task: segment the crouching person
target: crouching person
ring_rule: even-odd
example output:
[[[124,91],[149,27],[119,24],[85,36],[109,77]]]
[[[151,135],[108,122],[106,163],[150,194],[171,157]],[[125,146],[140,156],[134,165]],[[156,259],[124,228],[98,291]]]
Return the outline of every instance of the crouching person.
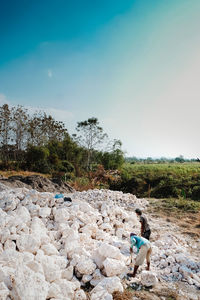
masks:
[[[146,258],[147,266],[146,270],[150,270],[150,258],[152,250],[151,245],[151,243],[146,239],[142,237],[140,237],[133,233],[131,233],[130,236],[131,245],[130,247],[130,251],[133,252],[133,247],[134,245],[137,249],[137,255],[136,259],[133,273],[129,273],[128,276],[132,277],[136,277],[135,276],[139,267],[140,266],[144,263],[145,258]]]

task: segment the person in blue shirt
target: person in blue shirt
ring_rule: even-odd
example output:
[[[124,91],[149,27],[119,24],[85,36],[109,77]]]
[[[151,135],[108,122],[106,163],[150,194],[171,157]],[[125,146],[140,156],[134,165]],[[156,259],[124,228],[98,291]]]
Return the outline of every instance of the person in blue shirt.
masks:
[[[142,237],[137,236],[135,233],[131,233],[130,235],[130,239],[131,243],[130,250],[131,254],[133,251],[133,247],[134,245],[137,249],[137,255],[136,259],[133,273],[129,273],[128,276],[133,277],[135,277],[136,274],[139,267],[139,266],[143,264],[146,257],[147,265],[147,266],[146,270],[150,270],[150,256],[152,251],[151,244],[148,240]]]

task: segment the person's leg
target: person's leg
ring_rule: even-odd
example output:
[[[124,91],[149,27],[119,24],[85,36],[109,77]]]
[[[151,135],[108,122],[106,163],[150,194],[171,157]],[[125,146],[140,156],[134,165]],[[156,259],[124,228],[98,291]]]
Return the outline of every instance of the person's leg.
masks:
[[[136,274],[139,267],[140,266],[135,265],[134,268],[134,269],[133,273],[128,273],[127,275],[130,277],[135,277]]]
[[[139,267],[140,266],[135,265],[134,267],[133,276],[131,277],[135,277],[136,274]]]
[[[142,265],[144,261],[147,254],[148,249],[146,244],[141,246],[138,254],[137,255],[135,263],[134,270],[132,274],[130,273],[126,274],[131,277],[135,277],[135,276],[140,265]]]
[[[149,229],[148,231],[144,232],[142,236],[143,237],[147,239],[148,240],[149,240],[151,232]]]
[[[150,258],[152,250],[151,246],[147,252],[146,258],[147,266],[146,270],[150,270]]]

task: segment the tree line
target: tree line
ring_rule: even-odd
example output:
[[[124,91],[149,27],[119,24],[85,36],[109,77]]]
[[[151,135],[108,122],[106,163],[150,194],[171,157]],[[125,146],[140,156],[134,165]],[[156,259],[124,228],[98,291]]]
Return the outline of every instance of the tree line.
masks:
[[[89,118],[88,120],[77,123],[76,134],[70,135],[63,122],[55,120],[52,116],[40,111],[31,114],[27,109],[22,106],[10,107],[6,104],[0,106],[0,169],[26,170],[44,173],[63,172],[68,175],[80,176],[83,171],[90,171],[99,164],[106,169],[118,169],[124,163],[124,155],[121,149],[121,142],[118,140],[110,141],[107,135],[100,126],[97,118]]]
[[[183,155],[180,155],[180,156],[173,158],[168,158],[164,157],[156,158],[149,157],[145,158],[138,158],[134,156],[132,157],[127,157],[126,156],[125,161],[132,164],[138,163],[145,164],[159,164],[176,163],[193,162],[200,162],[200,159],[198,158],[191,158],[193,159],[184,158]]]

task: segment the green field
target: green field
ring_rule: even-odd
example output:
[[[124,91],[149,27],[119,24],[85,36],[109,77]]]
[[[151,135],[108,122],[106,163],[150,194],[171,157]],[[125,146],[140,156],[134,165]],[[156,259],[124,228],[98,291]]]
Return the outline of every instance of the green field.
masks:
[[[196,162],[191,162],[189,163],[175,163],[145,164],[137,163],[133,164],[129,163],[125,163],[122,168],[121,173],[121,178],[122,179],[110,186],[112,189],[132,193],[139,197],[171,198],[169,197],[191,199],[195,200],[200,201],[200,163]]]

